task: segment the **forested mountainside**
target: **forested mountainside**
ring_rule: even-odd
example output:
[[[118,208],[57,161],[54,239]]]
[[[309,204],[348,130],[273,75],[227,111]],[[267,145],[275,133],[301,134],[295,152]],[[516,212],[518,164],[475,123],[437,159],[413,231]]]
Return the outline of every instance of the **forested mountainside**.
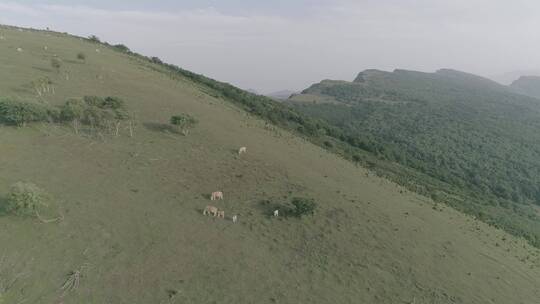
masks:
[[[353,82],[327,80],[308,88],[299,95],[291,97],[288,103],[304,114],[323,119],[349,135],[351,144],[356,145],[376,156],[385,163],[380,165],[382,171],[390,172],[403,183],[425,185],[435,200],[447,202],[461,210],[474,214],[492,224],[529,239],[533,244],[540,245],[540,131],[540,100],[515,93],[512,89],[481,77],[453,70],[442,70],[432,73],[398,70],[391,72],[368,70],[359,74]],[[393,169],[389,162],[412,170]]]
[[[540,98],[540,76],[522,76],[511,84],[510,87],[519,93],[536,98]]]

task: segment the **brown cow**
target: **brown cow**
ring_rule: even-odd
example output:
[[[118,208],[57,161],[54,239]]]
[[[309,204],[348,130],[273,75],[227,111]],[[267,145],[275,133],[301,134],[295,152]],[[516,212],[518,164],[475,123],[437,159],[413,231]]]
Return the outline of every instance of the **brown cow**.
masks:
[[[203,215],[211,214],[215,217],[218,216],[218,209],[217,207],[208,205],[208,207],[207,205],[203,211]]]

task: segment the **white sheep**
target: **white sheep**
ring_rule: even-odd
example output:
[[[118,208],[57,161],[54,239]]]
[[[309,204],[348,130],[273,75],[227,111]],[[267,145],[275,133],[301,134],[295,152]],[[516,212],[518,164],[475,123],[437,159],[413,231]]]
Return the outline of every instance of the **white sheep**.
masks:
[[[237,221],[237,215],[233,215],[232,219],[233,223],[236,223]]]
[[[241,147],[238,152],[239,155],[247,152],[247,148],[245,147]]]
[[[279,210],[274,210],[273,215],[274,217],[278,217],[279,215]]]

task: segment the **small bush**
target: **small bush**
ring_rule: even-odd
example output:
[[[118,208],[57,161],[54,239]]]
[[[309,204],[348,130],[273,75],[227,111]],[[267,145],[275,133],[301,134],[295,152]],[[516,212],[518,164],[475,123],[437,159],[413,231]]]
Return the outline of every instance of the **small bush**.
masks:
[[[162,60],[160,58],[156,57],[151,57],[151,59],[150,59],[152,63],[159,64],[163,64]]]
[[[177,131],[179,131],[183,134],[186,135],[188,134],[188,130],[194,126],[197,122],[195,118],[188,114],[178,114],[180,115],[175,115],[170,118],[170,123],[177,128]]]
[[[316,202],[312,199],[296,197],[297,198],[293,198],[291,203],[293,207],[290,211],[291,215],[299,218],[306,215],[313,215],[315,211],[316,207]]]
[[[131,52],[129,48],[126,46],[122,44],[119,44],[112,46],[119,51],[126,53],[130,53]]]
[[[96,36],[94,35],[92,35],[88,37],[88,39],[90,42],[97,43],[101,43],[101,40]]]
[[[94,106],[103,109],[110,109],[114,110],[125,109],[125,102],[121,99],[117,97],[104,97],[106,98],[95,96],[85,96],[83,99],[86,104],[90,106]]]
[[[106,97],[104,98],[96,96],[85,96],[83,99],[85,103],[89,106],[94,108],[92,112],[102,112],[101,115],[105,117],[110,116],[115,119],[119,120],[123,120],[129,118],[129,114],[126,108],[125,102],[121,99],[117,97]],[[104,110],[102,111],[98,111],[97,109]]]
[[[21,215],[35,215],[38,207],[46,205],[45,202],[45,196],[44,191],[32,183],[18,182],[10,186],[10,191],[7,198],[7,202],[8,206],[7,210],[15,213]]]
[[[79,100],[75,99],[69,99],[61,108],[60,114],[61,120],[66,121],[80,120],[83,116],[85,108],[85,103]]]
[[[104,102],[104,98],[96,96],[84,96],[83,99],[84,103],[90,106],[102,107],[105,101]]]
[[[61,109],[60,109],[57,107],[45,106],[44,108],[46,112],[46,118],[47,122],[52,123],[60,122],[61,118]]]
[[[48,121],[51,114],[54,114],[52,110],[42,105],[23,102],[19,102],[11,100],[0,100],[0,123],[8,125],[15,125],[20,127],[24,127],[28,123],[33,122]]]
[[[82,61],[86,60],[86,55],[84,53],[80,52],[77,54],[77,59],[82,60]]]
[[[75,99],[70,99],[61,107],[60,114],[60,120],[66,122],[71,122],[76,133],[78,133],[80,123],[83,119],[86,107],[85,103],[79,100]]]
[[[117,97],[111,97],[85,96],[83,100],[73,99],[68,100],[61,108],[60,113],[61,121],[72,123],[76,133],[78,133],[79,125],[80,123],[91,126],[93,128],[103,129],[106,128],[118,135],[120,125],[120,121],[128,119],[131,117],[126,108],[124,101]]]
[[[107,123],[115,119],[115,114],[111,111],[105,110],[97,107],[87,106],[84,110],[83,119],[83,123],[84,123],[96,128],[103,128],[107,127]]]
[[[106,108],[115,110],[124,109],[125,109],[125,104],[123,100],[117,97],[106,97],[103,101],[101,108]]]
[[[267,216],[273,216],[275,210],[279,210],[279,215],[287,218],[292,217],[300,218],[307,215],[313,215],[315,212],[317,206],[314,200],[309,198],[296,197],[291,200],[291,203],[277,203],[270,200],[263,200],[259,202],[264,211]]]

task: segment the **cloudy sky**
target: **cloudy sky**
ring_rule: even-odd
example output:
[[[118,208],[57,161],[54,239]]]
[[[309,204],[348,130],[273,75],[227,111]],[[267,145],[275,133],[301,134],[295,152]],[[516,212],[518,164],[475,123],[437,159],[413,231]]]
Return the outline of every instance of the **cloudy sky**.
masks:
[[[52,1],[44,0],[10,1],[0,0],[0,23],[39,28],[49,27],[54,30],[85,36],[93,34],[110,43],[122,43],[145,55],[157,56],[166,61],[205,75],[264,93],[285,89],[300,90],[323,79],[338,79],[351,80],[362,70],[369,68],[388,70],[398,68],[431,71],[444,67],[457,69],[488,76],[517,71],[531,72],[540,70],[540,1],[534,0],[263,0],[172,0],[152,1],[130,0],[69,0]]]

